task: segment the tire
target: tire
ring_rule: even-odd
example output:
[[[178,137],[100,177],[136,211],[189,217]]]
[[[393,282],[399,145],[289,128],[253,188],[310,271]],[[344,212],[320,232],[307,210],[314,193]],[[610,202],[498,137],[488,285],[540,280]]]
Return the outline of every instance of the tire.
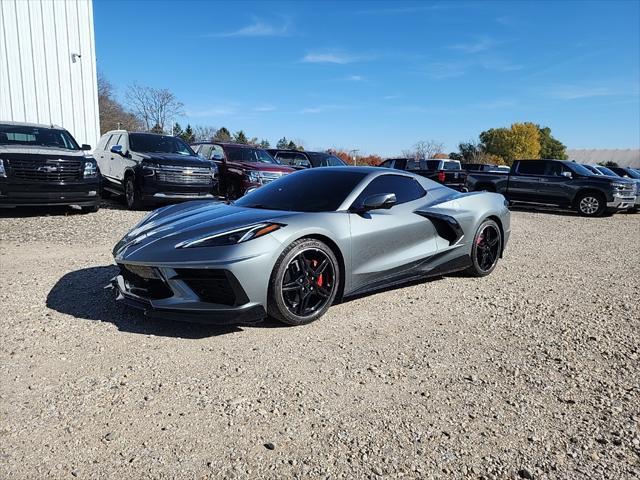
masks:
[[[81,207],[81,213],[86,214],[91,213],[95,213],[99,211],[101,205],[97,204],[92,206],[87,206]]]
[[[135,185],[135,177],[132,175],[128,175],[125,179],[124,192],[125,202],[129,210],[138,210],[142,208],[143,204],[140,193]]]
[[[240,190],[239,185],[235,182],[228,182],[225,188],[225,196],[229,201],[238,199],[241,195],[240,194]]]
[[[306,238],[295,241],[284,250],[276,262],[269,282],[268,305],[268,314],[273,318],[283,323],[291,325],[302,325],[310,323],[324,315],[335,299],[341,283],[339,264],[334,253],[327,245],[320,241]]]
[[[478,228],[474,236],[471,254],[472,265],[466,271],[467,274],[476,277],[482,277],[490,274],[495,268],[497,264],[502,250],[503,240],[501,230],[494,220],[486,219]]]
[[[633,207],[635,208],[628,209],[628,213],[635,214],[639,212],[639,209],[637,207]]]
[[[585,217],[597,217],[602,215],[606,208],[606,200],[600,193],[594,192],[585,192],[578,195],[575,202],[575,207],[578,214]]]

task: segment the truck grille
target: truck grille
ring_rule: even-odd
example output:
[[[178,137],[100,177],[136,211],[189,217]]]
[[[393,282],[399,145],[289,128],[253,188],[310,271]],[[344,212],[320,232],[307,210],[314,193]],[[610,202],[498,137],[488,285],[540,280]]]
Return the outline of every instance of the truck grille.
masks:
[[[64,182],[81,180],[83,173],[83,160],[79,159],[70,160],[58,159],[48,159],[44,160],[36,159],[16,159],[7,159],[9,170],[9,174],[12,178],[37,182]]]
[[[208,185],[212,183],[212,173],[209,169],[203,168],[170,167],[169,167],[162,167],[156,171],[157,180],[161,183],[191,185]]]
[[[283,176],[283,173],[277,172],[261,172],[262,182],[264,184],[266,184],[278,179],[282,176]]]

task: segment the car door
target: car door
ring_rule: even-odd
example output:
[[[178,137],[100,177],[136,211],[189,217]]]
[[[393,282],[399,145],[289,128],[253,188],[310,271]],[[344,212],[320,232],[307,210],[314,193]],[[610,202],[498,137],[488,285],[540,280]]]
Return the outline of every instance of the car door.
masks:
[[[111,137],[111,134],[106,134],[101,137],[94,151],[94,157],[98,165],[100,172],[103,177],[108,177],[109,173],[109,167],[108,158],[105,150],[108,142]]]
[[[379,283],[410,276],[417,273],[416,268],[437,251],[435,228],[430,220],[413,212],[425,202],[426,192],[418,182],[412,177],[394,174],[386,174],[374,178],[353,203],[357,207],[369,196],[382,193],[395,193],[398,203],[389,209],[372,210],[364,213],[350,213],[352,275],[351,282],[354,291],[361,290]]]
[[[112,134],[106,144],[104,151],[104,162],[106,169],[106,173],[102,173],[107,179],[107,180],[112,186],[115,184],[119,184],[120,182],[116,177],[118,170],[114,164],[118,162],[120,156],[112,152],[110,148],[117,144],[118,146],[121,134],[117,134]]]
[[[544,176],[546,165],[544,160],[532,160],[530,161],[520,161],[515,172],[512,172],[509,177],[508,192],[507,192],[509,200],[539,203],[543,203],[544,196],[541,191],[540,177]]]
[[[109,155],[110,171],[110,176],[114,182],[120,184],[124,178],[125,163],[126,161],[125,157],[116,153],[111,152],[111,146],[120,145],[123,153],[127,152],[126,138],[126,134],[114,134],[107,146],[107,154]]]
[[[560,162],[550,161],[544,161],[545,165],[544,175],[539,178],[539,194],[543,203],[549,203],[557,205],[567,205],[571,204],[572,194],[572,190],[570,186],[572,172],[567,168],[563,166]],[[570,176],[565,176],[567,171]]]

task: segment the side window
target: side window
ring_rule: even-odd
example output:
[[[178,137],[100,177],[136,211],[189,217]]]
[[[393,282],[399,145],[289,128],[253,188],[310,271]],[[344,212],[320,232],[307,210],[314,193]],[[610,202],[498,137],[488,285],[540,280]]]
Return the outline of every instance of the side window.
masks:
[[[211,160],[222,161],[224,157],[224,153],[223,148],[218,145],[211,145],[211,149],[209,153],[205,158],[207,158]]]
[[[293,155],[293,165],[298,166],[304,167],[308,168],[311,167],[311,164],[304,154],[296,153],[294,154]],[[322,166],[327,166],[326,163],[319,165]]]
[[[368,196],[385,193],[395,193],[398,204],[406,203],[424,197],[427,193],[414,178],[397,175],[383,175],[373,179],[358,197],[354,203],[356,205],[360,205]]]
[[[106,145],[108,141],[111,137],[111,135],[103,135],[100,140],[96,148],[97,151],[103,151],[106,149]]]
[[[208,159],[212,149],[212,145],[204,144],[202,144],[198,146],[198,150],[196,150],[196,153],[206,159]]]
[[[394,160],[385,160],[380,166],[380,167],[389,168],[393,168],[394,162]]]
[[[457,162],[449,162],[445,161],[444,163],[443,161],[443,169],[446,170],[459,170],[460,168]]]
[[[291,153],[287,152],[278,152],[276,155],[276,159],[277,159],[282,163],[286,165],[292,165],[294,164],[293,160],[293,156]]]
[[[115,145],[120,145],[119,141],[122,135],[117,134],[113,134],[107,143],[106,148],[107,151],[110,151],[111,147]]]
[[[550,176],[560,176],[563,170],[563,168],[562,164],[555,162],[543,162],[546,164],[545,171],[545,175]]]
[[[524,161],[519,163],[517,171],[518,174],[527,175],[544,175],[546,166],[544,161],[534,160],[536,161]]]

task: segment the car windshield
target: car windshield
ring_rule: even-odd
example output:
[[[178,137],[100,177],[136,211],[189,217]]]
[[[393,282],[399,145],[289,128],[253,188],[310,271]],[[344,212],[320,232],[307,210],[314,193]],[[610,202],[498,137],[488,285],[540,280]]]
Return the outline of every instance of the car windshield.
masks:
[[[229,146],[225,146],[224,150],[228,161],[237,162],[263,163],[274,164],[280,164],[275,159],[268,154],[265,150],[256,148]]]
[[[12,125],[0,124],[0,144],[5,145],[24,145],[50,147],[71,150],[80,150],[80,148],[71,135],[66,131],[61,129],[36,127],[20,125]]]
[[[602,166],[598,166],[597,169],[605,175],[612,176],[619,176],[618,174],[606,167]]]
[[[575,173],[577,173],[583,175],[591,176],[595,174],[594,173],[590,171],[590,170],[579,164],[574,162],[567,162],[563,164]]]
[[[312,153],[308,153],[308,155],[311,159],[313,164],[315,167],[338,166],[346,166],[345,162],[339,158],[333,155],[327,154]]]
[[[162,135],[142,133],[131,133],[129,136],[130,149],[135,152],[154,153],[170,153],[188,156],[196,153],[183,141],[175,137]]]
[[[336,210],[364,177],[366,173],[345,169],[341,171],[320,169],[303,170],[290,174],[257,189],[236,201],[234,205],[251,208],[303,212],[327,212]]]
[[[628,168],[621,171],[622,174],[634,179],[640,179],[640,173],[631,168]]]

